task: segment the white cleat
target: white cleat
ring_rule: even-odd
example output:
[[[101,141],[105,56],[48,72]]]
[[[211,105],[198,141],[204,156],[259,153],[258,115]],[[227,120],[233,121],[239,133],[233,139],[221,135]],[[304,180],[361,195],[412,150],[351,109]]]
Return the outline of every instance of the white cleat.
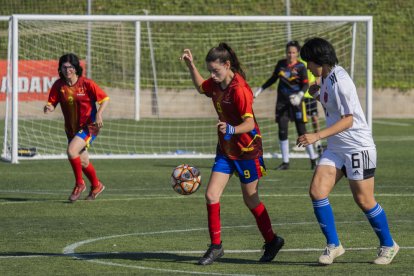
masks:
[[[391,247],[389,247],[383,246],[379,248],[377,257],[374,261],[374,264],[385,265],[390,264],[395,256],[396,256],[399,250],[399,248],[398,244],[394,241],[394,245]]]
[[[344,254],[345,252],[345,250],[341,244],[338,245],[340,246],[328,245],[327,245],[323,253],[319,258],[319,264],[325,265],[329,265],[333,263],[334,259]]]

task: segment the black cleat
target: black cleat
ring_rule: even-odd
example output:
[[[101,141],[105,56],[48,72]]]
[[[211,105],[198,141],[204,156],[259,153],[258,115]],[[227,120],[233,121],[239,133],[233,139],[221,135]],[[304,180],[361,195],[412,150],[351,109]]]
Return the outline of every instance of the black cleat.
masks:
[[[263,255],[260,259],[259,261],[262,262],[269,262],[273,260],[276,256],[280,249],[283,247],[284,243],[284,239],[280,237],[276,236],[275,237],[271,242],[265,243],[264,247],[263,245],[264,250],[264,254]]]
[[[208,265],[212,264],[215,260],[223,256],[224,255],[224,251],[222,246],[221,244],[219,245],[211,244],[206,252],[203,257],[199,260],[198,264],[201,265]]]
[[[288,170],[289,168],[289,163],[287,163],[283,162],[283,163],[279,165],[276,169],[277,170]]]
[[[317,161],[316,163],[317,159],[312,159],[310,160],[311,164],[311,170],[315,170],[315,169],[317,165]]]

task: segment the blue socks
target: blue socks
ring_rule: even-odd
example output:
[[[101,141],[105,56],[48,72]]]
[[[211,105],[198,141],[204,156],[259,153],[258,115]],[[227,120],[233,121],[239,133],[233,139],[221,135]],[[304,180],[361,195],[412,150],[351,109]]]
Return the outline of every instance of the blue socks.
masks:
[[[336,230],[333,212],[330,204],[328,198],[318,200],[312,200],[315,215],[323,233],[326,236],[327,244],[332,245],[339,246],[339,241]]]
[[[339,241],[336,230],[333,212],[330,204],[328,198],[318,200],[312,200],[315,215],[323,233],[325,236],[328,244],[339,245]],[[379,204],[377,203],[375,207],[369,210],[364,212],[372,227],[378,237],[380,241],[380,245],[390,247],[394,245],[392,237],[390,233],[386,216],[385,212]]]
[[[375,207],[369,210],[364,212],[370,223],[373,229],[378,237],[380,241],[380,245],[389,247],[393,246],[394,243],[390,233],[386,216],[385,212],[379,204],[377,203]]]

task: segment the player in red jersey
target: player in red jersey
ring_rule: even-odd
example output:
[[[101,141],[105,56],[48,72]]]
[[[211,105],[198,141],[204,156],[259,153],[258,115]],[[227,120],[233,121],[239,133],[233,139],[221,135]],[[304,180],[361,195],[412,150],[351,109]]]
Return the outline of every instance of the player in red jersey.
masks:
[[[255,218],[259,229],[265,241],[264,253],[260,260],[262,262],[271,262],[284,244],[284,240],[275,234],[272,228],[270,219],[265,206],[259,199],[258,190],[258,182],[265,171],[265,167],[263,159],[262,141],[259,128],[253,112],[253,94],[245,79],[245,75],[233,50],[225,43],[221,43],[216,47],[212,48],[208,53],[205,60],[210,77],[206,80],[201,76],[194,63],[190,49],[185,49],[181,57],[189,69],[193,82],[199,93],[211,97],[218,116],[218,143],[215,161],[205,195],[208,215],[208,227],[211,240],[211,244],[203,257],[199,260],[198,264],[207,265],[224,255],[221,239],[220,204],[220,198],[232,174],[236,173],[240,179],[244,202],[251,211]]]
[[[72,202],[78,200],[81,194],[86,188],[82,175],[82,171],[91,182],[91,188],[86,200],[94,200],[105,188],[97,177],[95,169],[89,159],[87,149],[98,134],[100,129],[103,125],[102,115],[109,102],[109,98],[105,92],[93,81],[82,76],[83,69],[80,65],[79,59],[75,54],[69,53],[60,57],[59,62],[58,71],[60,78],[53,85],[49,94],[48,102],[44,107],[44,113],[53,112],[58,103],[60,103],[65,123],[65,130],[68,140],[67,155],[74,172],[75,178],[75,186],[72,193],[68,199]],[[96,101],[99,105],[99,108],[96,107]]]

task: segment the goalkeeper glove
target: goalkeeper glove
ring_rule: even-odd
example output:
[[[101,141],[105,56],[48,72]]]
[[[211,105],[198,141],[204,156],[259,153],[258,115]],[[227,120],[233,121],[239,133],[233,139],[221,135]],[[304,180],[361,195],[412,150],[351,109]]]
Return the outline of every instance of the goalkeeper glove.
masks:
[[[258,97],[258,96],[263,90],[261,86],[259,89],[258,88],[254,94],[254,98]]]
[[[293,106],[299,106],[301,102],[304,95],[304,92],[302,91],[297,92],[299,93],[295,93],[289,96],[290,101]]]
[[[224,140],[228,141],[229,140],[230,140],[232,136],[235,132],[235,127],[234,127],[231,125],[227,123],[226,126],[226,132],[224,136]]]

